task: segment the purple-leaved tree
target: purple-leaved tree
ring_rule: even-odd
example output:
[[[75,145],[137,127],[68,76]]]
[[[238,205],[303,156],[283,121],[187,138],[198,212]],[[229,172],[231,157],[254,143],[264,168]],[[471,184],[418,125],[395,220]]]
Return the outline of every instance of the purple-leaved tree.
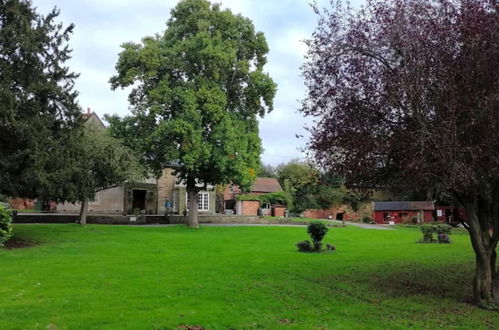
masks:
[[[477,304],[487,306],[499,303],[499,277],[496,267],[496,249],[499,238],[499,6],[492,0],[372,0],[356,11],[341,2],[331,2],[332,8],[324,11],[315,8],[319,16],[318,26],[308,43],[309,49],[307,61],[302,68],[309,92],[300,111],[315,118],[309,147],[316,160],[323,166],[345,176],[347,183],[358,186],[415,189],[429,189],[450,195],[467,210],[469,218],[463,225],[468,229],[476,258],[476,270],[474,282],[474,298]]]

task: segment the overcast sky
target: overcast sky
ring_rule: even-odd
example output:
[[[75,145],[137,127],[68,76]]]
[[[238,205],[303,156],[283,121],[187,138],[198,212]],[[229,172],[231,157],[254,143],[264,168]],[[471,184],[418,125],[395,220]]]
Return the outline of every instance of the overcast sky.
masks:
[[[115,113],[122,115],[129,113],[126,90],[111,91],[108,81],[113,74],[121,43],[128,41],[140,41],[142,37],[163,32],[172,7],[176,4],[178,0],[32,0],[39,12],[45,15],[55,6],[61,10],[60,20],[66,24],[75,23],[75,30],[69,44],[73,51],[73,57],[69,63],[72,70],[81,74],[76,84],[79,94],[79,104],[85,109],[89,107],[99,115]],[[306,135],[304,125],[312,120],[305,119],[297,112],[299,101],[306,94],[299,67],[303,63],[306,47],[302,40],[310,37],[317,23],[317,18],[309,5],[309,0],[220,0],[223,6],[252,20],[257,30],[265,33],[270,49],[266,69],[278,85],[278,91],[274,102],[275,110],[260,121],[260,133],[265,151],[262,156],[263,163],[276,164],[303,157],[303,153],[298,150],[306,145],[306,138],[297,139],[296,135]],[[319,0],[319,4],[327,4],[328,0]]]

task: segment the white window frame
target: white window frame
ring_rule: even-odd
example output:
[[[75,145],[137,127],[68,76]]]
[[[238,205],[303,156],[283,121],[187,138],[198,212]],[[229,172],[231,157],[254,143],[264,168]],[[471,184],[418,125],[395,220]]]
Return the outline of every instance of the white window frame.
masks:
[[[207,212],[209,211],[209,192],[201,191],[202,192],[198,192],[198,211]],[[189,199],[187,191],[186,194],[186,209],[189,210]]]
[[[270,210],[271,208],[271,204],[269,203],[265,203],[262,205],[262,209],[265,210]]]

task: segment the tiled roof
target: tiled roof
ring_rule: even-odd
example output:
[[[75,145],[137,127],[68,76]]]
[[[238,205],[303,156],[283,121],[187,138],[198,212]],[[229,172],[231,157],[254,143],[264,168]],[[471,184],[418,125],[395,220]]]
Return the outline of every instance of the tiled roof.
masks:
[[[251,192],[262,192],[266,193],[279,192],[283,191],[277,179],[273,178],[269,178],[257,177],[251,188]]]
[[[434,201],[404,201],[400,202],[374,202],[374,211],[414,211],[427,210],[431,211],[435,210]]]

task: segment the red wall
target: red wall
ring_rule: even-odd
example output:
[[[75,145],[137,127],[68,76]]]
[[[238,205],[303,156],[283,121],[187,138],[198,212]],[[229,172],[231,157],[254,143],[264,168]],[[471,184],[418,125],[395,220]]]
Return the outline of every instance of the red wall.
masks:
[[[258,214],[258,210],[260,206],[260,202],[258,201],[242,201],[242,215],[253,216],[259,215]]]
[[[419,211],[374,211],[374,219],[376,223],[381,224],[386,223],[384,214],[387,213],[391,217],[390,221],[394,221],[396,223],[403,223],[405,219],[405,221],[410,221],[414,217],[418,218]],[[433,215],[433,211],[422,211],[424,212],[423,216],[424,222],[434,222]],[[402,212],[405,215],[401,216]]]
[[[273,216],[278,217],[283,217],[285,216],[285,212],[286,208],[285,206],[277,205],[272,208],[273,214]]]
[[[445,222],[452,221],[467,220],[468,218],[467,214],[464,208],[462,208],[451,206],[436,206],[436,214],[437,221],[441,221]],[[438,217],[438,211],[440,210],[442,215]]]

